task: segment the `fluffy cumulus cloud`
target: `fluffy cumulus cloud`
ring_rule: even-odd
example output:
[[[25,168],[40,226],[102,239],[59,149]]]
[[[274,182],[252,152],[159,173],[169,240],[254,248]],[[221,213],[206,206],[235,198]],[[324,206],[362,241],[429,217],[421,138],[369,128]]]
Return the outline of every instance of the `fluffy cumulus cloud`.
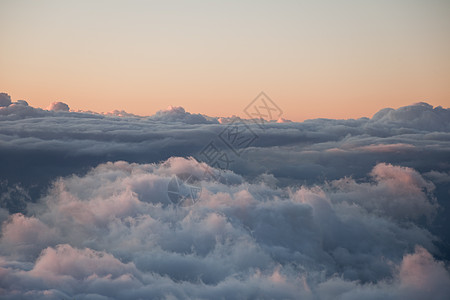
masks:
[[[396,109],[383,109],[371,118],[343,120],[316,119],[303,122],[266,122],[263,126],[237,118],[216,118],[190,113],[180,107],[171,107],[146,118],[119,111],[103,114],[69,111],[68,106],[59,104],[48,110],[35,108],[22,101],[12,102],[8,95],[2,94],[0,112],[0,296],[6,299],[143,299],[151,298],[242,299],[254,298],[321,299],[445,299],[449,293],[450,225],[448,196],[450,189],[450,118],[448,109],[420,103]],[[234,143],[233,137],[242,132],[249,143]],[[173,187],[183,192],[181,198],[174,197]]]
[[[345,192],[336,193],[333,198],[345,201],[352,201],[372,212],[376,212],[381,215],[403,220],[414,219],[419,219],[424,216],[427,220],[432,220],[437,210],[438,205],[434,199],[429,200],[431,193],[434,189],[434,185],[430,182],[425,181],[418,172],[412,169],[405,167],[393,166],[389,164],[381,163],[376,165],[370,174],[374,181],[373,183],[366,183],[362,184],[358,183],[353,179],[346,178],[333,181],[331,186]],[[364,196],[370,194],[370,199]]]
[[[159,121],[170,122],[180,122],[189,124],[216,123],[218,122],[213,118],[209,118],[200,114],[193,114],[186,112],[183,107],[179,107],[169,106],[166,110],[162,110],[158,111],[155,115],[151,116],[150,119]]]
[[[389,108],[384,109],[375,114],[372,119],[371,123],[388,125],[392,126],[392,125],[401,127],[405,126],[421,130],[432,131],[445,129],[445,131],[449,131],[450,129],[449,125],[450,111],[439,106],[435,108],[428,104],[423,102],[421,102],[414,105],[402,107],[396,110]]]
[[[6,107],[10,105],[11,103],[11,98],[8,94],[4,93],[0,93],[0,107]]]
[[[70,110],[69,106],[65,103],[61,102],[52,102],[47,109],[53,111],[68,111]]]
[[[28,215],[13,214],[3,223],[0,244],[0,289],[6,299],[48,299],[75,298],[79,299],[210,298],[240,299],[257,298],[356,299],[361,297],[375,299],[421,299],[434,290],[434,299],[444,299],[449,292],[450,278],[445,265],[433,257],[438,251],[432,242],[437,238],[414,221],[419,215],[428,216],[431,211],[419,209],[398,214],[396,205],[385,207],[384,215],[369,206],[354,201],[354,193],[364,192],[366,201],[383,202],[385,198],[393,199],[409,190],[413,207],[419,203],[433,212],[438,209],[423,188],[432,184],[413,170],[384,164],[375,165],[372,173],[377,179],[369,188],[365,182],[347,185],[304,187],[296,189],[271,187],[261,182],[251,184],[236,174],[215,169],[191,159],[172,158],[159,164],[133,164],[122,162],[101,164],[83,176],[72,176],[59,179],[38,203],[30,204]],[[168,196],[167,187],[174,175],[192,172],[202,190],[194,205],[174,205]]]

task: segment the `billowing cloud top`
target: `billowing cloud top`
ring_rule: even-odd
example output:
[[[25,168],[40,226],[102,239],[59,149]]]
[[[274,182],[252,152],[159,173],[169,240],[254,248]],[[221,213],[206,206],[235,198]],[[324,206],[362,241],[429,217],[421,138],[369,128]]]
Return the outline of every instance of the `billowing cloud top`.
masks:
[[[217,123],[217,121],[212,121],[212,118],[209,120],[204,116],[200,114],[192,114],[188,112],[187,113],[183,107],[177,107],[169,106],[168,109],[159,111],[154,115],[149,118],[156,121],[171,122],[178,122],[190,124],[198,124]]]
[[[48,110],[57,111],[68,111],[70,110],[69,106],[65,103],[61,102],[52,102],[48,108]]]
[[[141,299],[145,298],[210,299],[282,298],[287,299],[445,299],[450,292],[450,278],[446,263],[450,258],[450,233],[448,193],[450,189],[450,110],[421,103],[397,109],[383,109],[371,118],[344,120],[315,119],[299,123],[282,121],[260,125],[241,119],[217,119],[190,113],[179,107],[161,111],[150,117],[141,117],[117,111],[108,114],[36,109],[18,101],[0,107],[0,222],[0,292],[5,299]],[[179,184],[186,174],[195,179],[194,185],[198,192],[189,202],[174,202],[169,193],[171,182]],[[220,160],[208,161],[215,152]],[[254,139],[242,146],[249,136]],[[245,132],[243,137],[235,134]]]
[[[433,108],[431,105],[421,102],[414,105],[402,107],[396,110],[389,108],[383,109],[374,115],[370,123],[389,125],[387,126],[402,126],[429,131],[450,131],[450,110],[440,107]]]
[[[11,98],[8,94],[4,93],[0,93],[0,107],[5,107],[10,105],[11,103]]]

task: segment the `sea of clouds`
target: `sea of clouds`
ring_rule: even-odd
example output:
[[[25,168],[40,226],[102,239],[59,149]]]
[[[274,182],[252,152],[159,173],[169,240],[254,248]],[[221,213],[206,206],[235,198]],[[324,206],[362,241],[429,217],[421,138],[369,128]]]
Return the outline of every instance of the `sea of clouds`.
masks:
[[[0,94],[0,297],[6,299],[357,299],[447,299],[450,292],[450,222],[450,110],[421,103],[395,109],[383,109],[371,118],[344,120],[317,119],[300,122],[265,123],[263,127],[244,120],[258,138],[239,155],[223,145],[218,137],[235,119],[210,117],[186,112],[182,107],[172,107],[149,117],[142,117],[119,111],[104,114],[71,111],[65,103],[54,103],[45,110],[32,107],[24,101],[12,101],[7,94]],[[174,176],[190,173],[201,190],[193,205],[174,205],[168,195],[168,187]],[[201,159],[201,152],[213,140],[232,160],[227,169],[214,168]]]

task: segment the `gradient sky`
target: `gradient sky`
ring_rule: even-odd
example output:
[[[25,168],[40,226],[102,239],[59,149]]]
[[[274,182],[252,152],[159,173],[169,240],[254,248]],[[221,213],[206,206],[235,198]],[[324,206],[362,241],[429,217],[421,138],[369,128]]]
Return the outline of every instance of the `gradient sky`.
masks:
[[[52,101],[64,101],[73,109],[90,110],[102,112],[118,109],[142,115],[149,115],[170,105],[183,106],[187,111],[215,116],[244,115],[242,111],[260,91],[265,91],[284,111],[283,118],[295,120],[320,117],[339,118],[370,116],[383,107],[398,107],[420,101],[450,107],[450,0],[314,1],[180,1],[52,0],[0,0],[0,92],[8,92],[14,100],[25,99],[32,105],[46,108]]]

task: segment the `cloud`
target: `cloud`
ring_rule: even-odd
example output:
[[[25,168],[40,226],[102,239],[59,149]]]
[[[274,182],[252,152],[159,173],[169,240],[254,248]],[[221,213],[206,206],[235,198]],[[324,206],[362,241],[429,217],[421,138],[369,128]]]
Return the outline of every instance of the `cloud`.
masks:
[[[357,282],[351,282],[345,281],[338,277],[333,278],[319,285],[317,289],[320,299],[330,299],[338,297],[341,299],[421,299],[429,298],[434,299],[446,299],[450,290],[450,279],[448,271],[442,263],[435,260],[428,251],[418,245],[414,252],[404,256],[401,263],[397,267],[398,271],[394,274],[392,278],[374,285],[361,285]]]
[[[362,146],[356,149],[371,152],[404,152],[408,150],[410,150],[415,147],[414,146],[410,144],[399,143],[395,144],[373,144],[366,146]]]
[[[200,114],[193,114],[186,112],[183,107],[179,107],[169,106],[166,110],[162,110],[158,111],[155,115],[151,116],[150,119],[158,121],[167,122],[180,122],[188,124],[198,124],[219,123],[213,118],[208,118]]]
[[[238,157],[218,136],[229,124],[221,124],[204,116],[191,114],[180,108],[173,108],[150,117],[125,116],[121,117],[114,115],[108,116],[90,113],[48,111],[27,106],[12,104],[7,107],[0,108],[2,127],[0,134],[0,157],[10,157],[3,161],[0,178],[12,184],[20,183],[33,189],[47,184],[56,177],[83,172],[96,165],[108,161],[125,160],[131,162],[157,162],[173,156],[193,156],[206,161],[199,153],[211,142],[229,156],[231,163],[228,167],[236,173],[249,177],[256,177],[264,173],[273,174],[281,185],[304,183],[313,184],[318,180],[332,180],[350,176],[357,179],[366,175],[376,163],[381,161],[412,168],[424,172],[448,172],[450,166],[446,161],[450,147],[448,126],[450,118],[440,118],[438,130],[415,129],[410,126],[415,119],[421,120],[436,111],[449,110],[422,105],[415,105],[398,109],[402,111],[417,111],[422,113],[406,118],[395,119],[395,124],[391,122],[397,114],[392,114],[389,120],[381,118],[349,120],[310,120],[300,123],[266,123],[263,129],[252,123],[247,124],[258,135],[258,139]],[[32,198],[43,191],[30,191]]]
[[[140,116],[133,114],[127,112],[123,110],[112,110],[114,111],[103,113],[103,114],[107,116],[125,117],[128,117],[139,118]]]
[[[52,102],[47,109],[53,111],[68,111],[70,110],[69,106],[65,103],[61,102]]]
[[[11,98],[8,94],[4,93],[0,93],[0,107],[6,107],[10,105],[11,103]]]
[[[37,258],[42,248],[44,248],[49,245],[53,245],[54,237],[57,233],[56,228],[50,228],[38,219],[33,217],[26,217],[19,213],[11,215],[9,219],[2,226],[2,243],[0,247],[2,252],[12,253],[12,258],[17,259],[28,259],[28,260]]]
[[[276,122],[279,123],[288,123],[293,121],[282,118],[279,118]]]
[[[389,108],[383,109],[374,115],[370,121],[369,125],[378,124],[387,124],[393,126],[413,128],[421,130],[434,131],[449,131],[450,111],[439,106],[434,108],[429,104],[422,102],[413,105],[402,107],[396,110]]]
[[[5,209],[9,209],[11,213],[23,212],[25,211],[27,203],[31,201],[31,198],[26,189],[17,183],[12,185],[8,184],[8,180],[3,180],[5,181],[0,181],[0,207]]]
[[[440,172],[432,170],[433,171],[428,172],[424,174],[425,176],[431,178],[432,181],[438,183],[449,183],[450,181],[450,173],[442,172]]]
[[[434,291],[436,293],[432,296],[438,299],[445,299],[450,294],[450,276],[443,263],[435,260],[431,254],[425,249],[423,247],[417,246],[414,253],[405,256],[400,266],[399,275],[401,281],[400,285],[403,293],[404,293],[411,299],[422,299],[428,296],[430,291]]]
[[[359,184],[355,180],[348,178],[332,181],[331,186],[343,192],[339,192],[334,196],[341,201],[346,201],[352,203],[357,203],[371,212],[376,212],[381,215],[391,217],[398,220],[406,220],[417,219],[424,217],[429,220],[433,219],[437,212],[438,206],[434,198],[430,196],[435,188],[433,183],[424,180],[420,174],[414,170],[410,168],[395,166],[388,164],[381,163],[376,165],[370,174],[376,183]],[[369,194],[373,196],[369,200],[364,196]]]
[[[448,209],[450,136],[448,110],[421,103],[397,109],[382,110],[372,118],[341,120],[318,119],[301,122],[266,122],[262,128],[248,120],[210,117],[186,112],[183,108],[173,107],[149,117],[136,116],[120,111],[104,114],[39,109],[17,102],[0,108],[0,217],[2,234],[0,240],[0,291],[8,298],[56,299],[67,298],[93,299],[116,298],[243,298],[380,299],[420,298],[430,286],[437,290],[435,299],[445,295],[449,272],[442,263],[450,258],[450,239]],[[176,174],[180,178],[189,173],[201,190],[194,206],[174,207],[166,190]],[[250,128],[258,137],[253,144],[238,155],[223,141],[224,133],[233,121]],[[210,142],[231,159],[229,169],[221,170],[210,166],[202,151]],[[422,272],[425,285],[414,288],[411,278]],[[76,261],[82,262],[83,270],[77,270]],[[442,281],[437,280],[434,274],[441,274]]]
[[[23,100],[17,100],[14,104],[20,105],[27,106],[29,105],[27,101]]]
[[[118,162],[99,165],[83,176],[70,176],[58,180],[38,204],[29,204],[29,216],[14,213],[2,227],[0,254],[1,289],[6,298],[95,298],[138,299],[143,297],[162,298],[286,298],[327,299],[340,296],[344,299],[354,299],[362,295],[387,295],[392,299],[400,299],[405,295],[424,295],[430,288],[438,288],[435,299],[445,294],[449,277],[446,267],[431,256],[438,251],[433,242],[436,238],[414,219],[396,219],[367,208],[363,202],[352,201],[354,190],[364,190],[366,202],[376,202],[383,198],[393,198],[398,191],[387,188],[367,188],[368,182],[353,183],[352,189],[342,185],[330,191],[326,186],[290,188],[269,187],[262,181],[250,183],[237,175],[209,167],[192,159],[172,158],[159,164],[141,164]],[[374,166],[372,173],[378,183],[411,190],[409,196],[433,204],[433,198],[422,191],[424,187],[433,188],[415,170],[384,164]],[[173,175],[188,172],[199,178],[202,191],[196,205],[181,207],[172,206],[167,193],[168,184]],[[233,184],[213,178],[223,177],[235,180]],[[412,215],[427,213],[420,206]]]

